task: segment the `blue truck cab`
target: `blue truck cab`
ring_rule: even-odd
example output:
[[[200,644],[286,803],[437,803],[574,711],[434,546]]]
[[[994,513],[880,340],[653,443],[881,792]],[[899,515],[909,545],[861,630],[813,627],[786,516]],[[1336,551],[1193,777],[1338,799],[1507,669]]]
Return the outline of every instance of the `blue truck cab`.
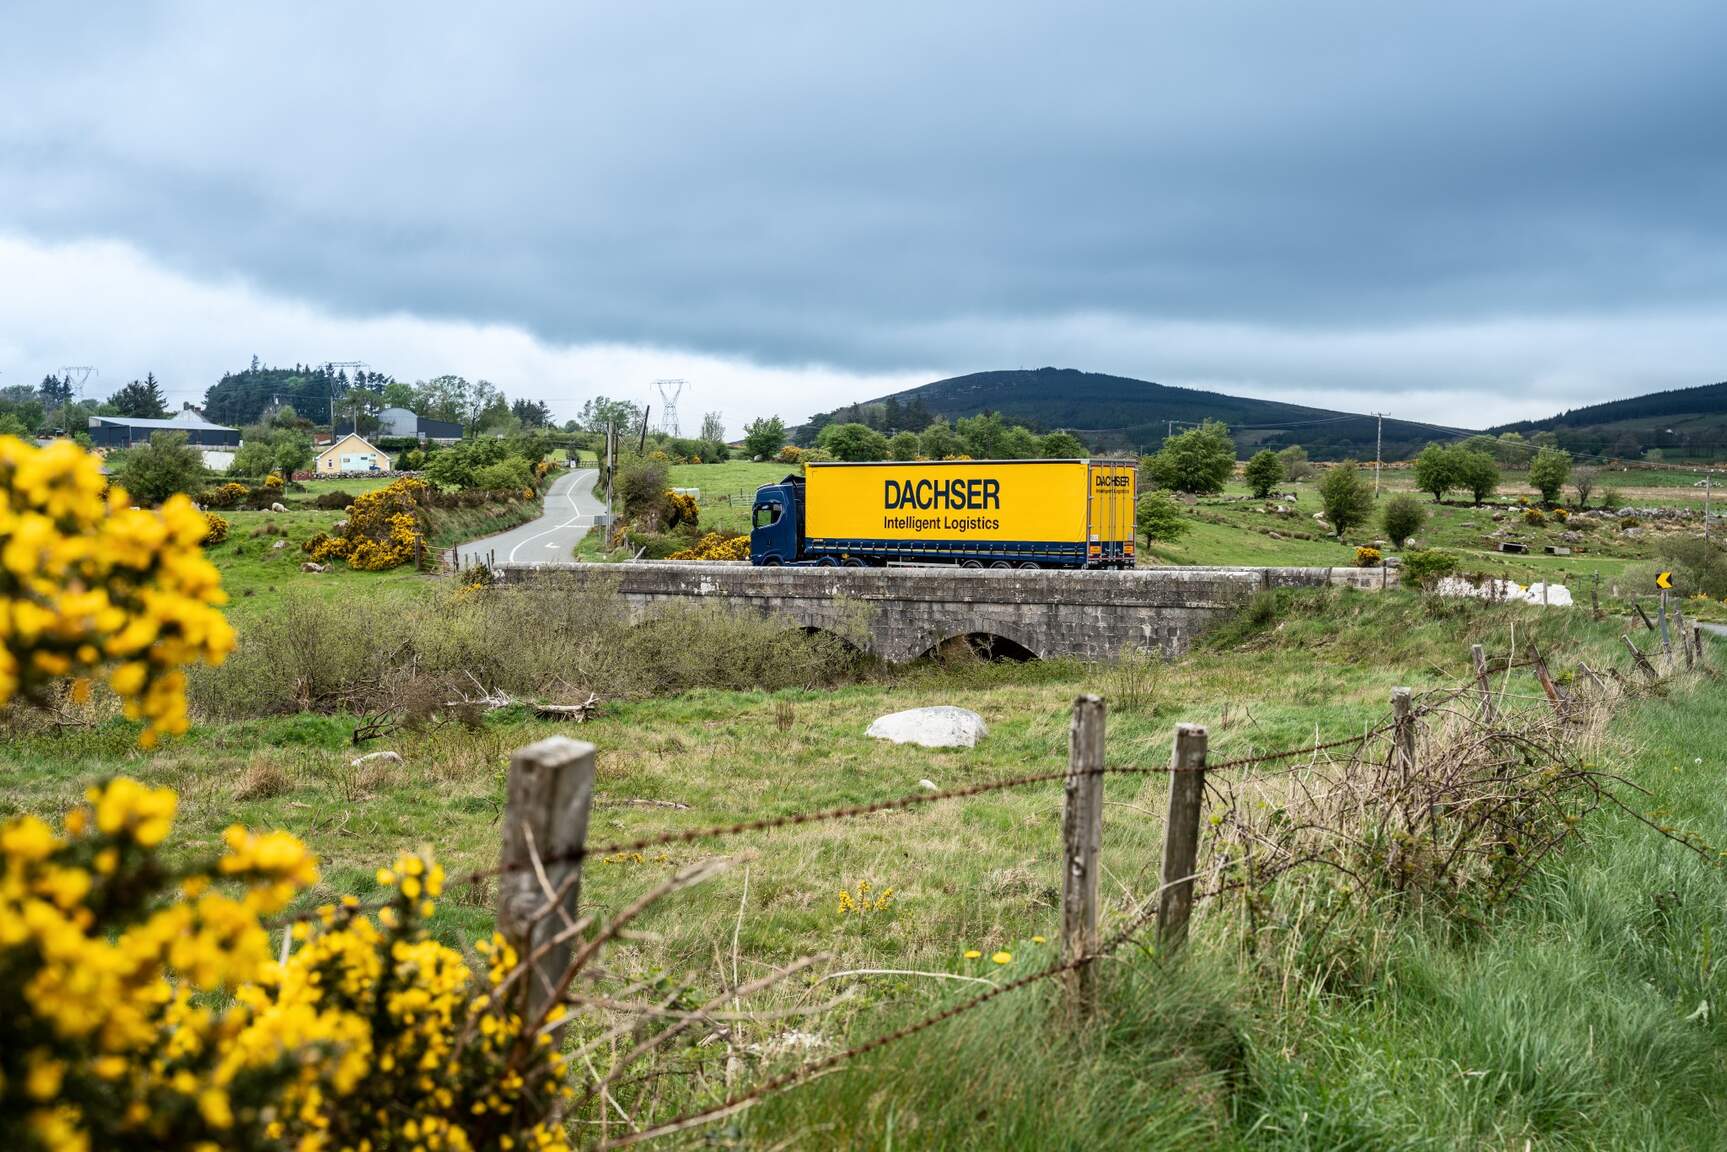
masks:
[[[777,484],[761,486],[756,493],[752,514],[751,547],[751,563],[758,566],[778,566],[797,563],[800,558],[803,482],[801,477],[792,474]]]

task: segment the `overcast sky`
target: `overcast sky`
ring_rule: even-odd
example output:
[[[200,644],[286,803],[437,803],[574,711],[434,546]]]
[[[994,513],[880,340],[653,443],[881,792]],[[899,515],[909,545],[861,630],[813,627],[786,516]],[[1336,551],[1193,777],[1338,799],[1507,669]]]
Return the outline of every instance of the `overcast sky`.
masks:
[[[1699,3],[1123,2],[623,3],[63,4],[0,3],[0,383],[34,382],[64,364],[96,364],[102,394],[151,369],[183,400],[258,354],[267,362],[361,360],[406,379],[457,371],[571,413],[595,391],[644,399],[656,376],[688,377],[685,418],[720,409],[731,431],[766,411],[792,417],[958,372],[1049,364],[1474,427],[1624,395],[1727,378],[1727,4]]]

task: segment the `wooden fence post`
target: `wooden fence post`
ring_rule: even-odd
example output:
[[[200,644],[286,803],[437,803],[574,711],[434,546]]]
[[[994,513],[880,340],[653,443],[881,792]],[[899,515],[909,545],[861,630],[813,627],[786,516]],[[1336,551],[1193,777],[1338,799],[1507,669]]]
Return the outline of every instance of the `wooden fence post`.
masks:
[[[517,750],[511,757],[503,826],[498,911],[498,928],[524,962],[576,921],[582,865],[579,855],[584,846],[595,779],[595,746],[558,735]],[[548,1006],[576,943],[572,938],[549,948],[533,963],[517,993],[524,1021],[535,1021]],[[556,899],[557,908],[548,909],[548,890]]]
[[[1552,677],[1546,662],[1535,645],[1530,644],[1528,651],[1538,679],[1556,714],[1561,714],[1566,697]]]
[[[1208,731],[1203,725],[1179,724],[1175,732],[1172,751],[1169,799],[1161,875],[1158,918],[1160,948],[1172,953],[1185,941],[1193,900],[1208,740]]]
[[[1684,656],[1685,667],[1689,671],[1694,669],[1696,652],[1693,637],[1696,630],[1696,625],[1693,621],[1688,628],[1677,610],[1675,615],[1678,626],[1678,640]]]
[[[1692,642],[1695,652],[1696,662],[1699,667],[1704,666],[1705,651],[1702,626],[1693,620],[1692,627]]]
[[[1491,725],[1494,719],[1494,708],[1492,692],[1488,674],[1487,659],[1482,645],[1475,644],[1471,646],[1471,657],[1481,699],[1482,721]]]
[[[1652,681],[1659,681],[1659,674],[1628,634],[1622,634],[1622,640],[1632,654],[1637,667]]]
[[[1633,600],[1633,606],[1646,629],[1651,631],[1655,631],[1656,627],[1643,608],[1639,600]]]
[[[1098,946],[1098,903],[1103,800],[1103,779],[1101,771],[1105,763],[1105,705],[1099,696],[1087,694],[1075,699],[1070,729],[1070,750],[1063,818],[1064,867],[1062,897],[1063,920],[1062,957],[1071,963],[1093,954]],[[1073,970],[1069,983],[1081,1014],[1088,1013],[1093,1001],[1094,973],[1090,963]]]
[[[1411,708],[1412,693],[1409,687],[1396,687],[1392,689],[1391,702],[1394,722],[1393,739],[1393,748],[1400,770],[1400,783],[1406,786],[1416,767],[1415,746],[1415,726]]]

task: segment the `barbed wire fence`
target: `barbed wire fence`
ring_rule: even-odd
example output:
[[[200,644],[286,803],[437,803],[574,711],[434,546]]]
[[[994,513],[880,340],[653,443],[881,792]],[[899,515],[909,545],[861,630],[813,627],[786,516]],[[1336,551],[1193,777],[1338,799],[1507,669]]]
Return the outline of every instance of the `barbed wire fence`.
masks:
[[[1095,1011],[1098,964],[1138,940],[1155,920],[1157,953],[1179,953],[1196,903],[1265,884],[1296,868],[1329,866],[1367,887],[1366,870],[1435,894],[1460,890],[1465,879],[1482,880],[1493,895],[1511,891],[1575,830],[1579,816],[1609,802],[1709,860],[1718,857],[1711,847],[1650,821],[1614,795],[1609,785],[1628,783],[1587,764],[1573,747],[1616,699],[1655,690],[1663,677],[1646,684],[1580,664],[1568,690],[1554,680],[1540,651],[1490,661],[1477,644],[1470,652],[1474,673],[1456,685],[1422,692],[1393,689],[1389,719],[1356,734],[1210,761],[1206,727],[1179,723],[1165,764],[1109,764],[1105,756],[1105,705],[1098,696],[1081,696],[1073,703],[1067,767],[875,801],[662,832],[608,843],[586,841],[597,767],[595,747],[559,735],[521,749],[511,757],[499,864],[450,878],[450,883],[498,881],[498,927],[521,961],[493,995],[514,998],[530,1036],[561,1043],[570,1005],[611,1009],[627,1019],[578,1045],[572,1056],[589,1070],[590,1082],[573,1101],[548,1092],[540,1116],[560,1116],[593,1103],[602,1119],[598,1150],[628,1147],[721,1120],[774,1095],[1022,990],[1060,979],[1071,1016],[1081,1022]],[[589,860],[913,809],[1062,781],[1062,933],[1057,961],[666,1121],[639,1126],[610,1094],[625,1070],[696,1024],[766,1018],[737,1006],[828,957],[807,955],[754,981],[723,990],[692,1011],[677,1007],[683,988],[657,1000],[631,1000],[649,990],[639,982],[610,998],[573,990],[592,979],[605,946],[630,936],[630,925],[655,903],[724,872],[732,861],[716,857],[680,869],[602,923],[578,910],[583,867]],[[1100,888],[1105,778],[1153,775],[1170,778],[1158,885],[1109,936],[1100,935]],[[631,1045],[603,1076],[588,1060],[592,1052],[623,1040]],[[1511,672],[1532,668],[1541,692],[1510,693]],[[1206,801],[1211,808],[1207,865],[1200,865]],[[1634,669],[1655,668],[1637,650]],[[1700,643],[1685,665],[1702,666]],[[606,1134],[613,1114],[626,1132]],[[1667,672],[1677,672],[1677,657],[1666,653]],[[371,910],[350,904],[341,917]],[[1538,705],[1517,712],[1516,699]]]

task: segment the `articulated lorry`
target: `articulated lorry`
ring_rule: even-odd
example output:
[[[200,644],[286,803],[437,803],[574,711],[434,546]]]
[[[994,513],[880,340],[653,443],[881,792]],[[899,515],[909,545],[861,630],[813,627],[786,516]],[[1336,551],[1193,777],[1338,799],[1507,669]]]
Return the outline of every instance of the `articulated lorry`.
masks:
[[[807,464],[805,473],[759,489],[754,500],[750,558],[755,565],[880,566],[890,564],[953,564],[973,568],[1131,568],[1134,564],[1135,467],[1132,462],[1073,460],[941,461]]]

